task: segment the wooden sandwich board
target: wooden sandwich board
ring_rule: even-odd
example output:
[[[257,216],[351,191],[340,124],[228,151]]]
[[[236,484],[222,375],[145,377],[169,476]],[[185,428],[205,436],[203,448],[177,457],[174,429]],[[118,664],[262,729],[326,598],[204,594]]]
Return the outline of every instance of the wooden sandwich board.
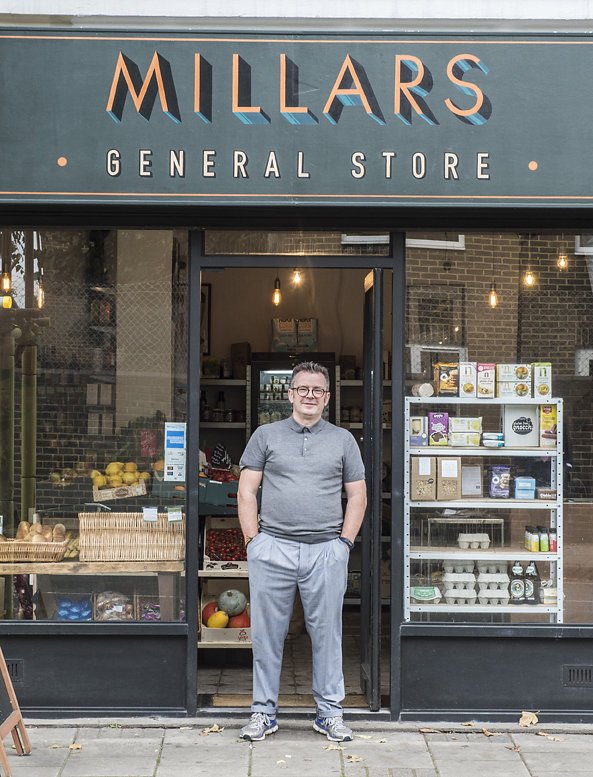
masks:
[[[0,672],[2,679],[0,686],[0,714],[5,717],[0,724],[0,764],[2,777],[12,777],[12,775],[3,741],[10,732],[13,740],[17,755],[27,755],[31,753],[31,746],[13,686],[4,655],[0,647]]]

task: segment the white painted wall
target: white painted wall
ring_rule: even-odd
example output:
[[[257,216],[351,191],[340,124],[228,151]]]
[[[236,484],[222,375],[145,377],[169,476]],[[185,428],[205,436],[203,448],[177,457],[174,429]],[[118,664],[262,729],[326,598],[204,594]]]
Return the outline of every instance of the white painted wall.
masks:
[[[420,29],[427,26],[447,26],[447,22],[464,22],[464,28],[482,28],[486,25],[496,30],[513,25],[499,23],[507,19],[521,27],[520,22],[534,22],[553,30],[561,27],[568,22],[575,31],[589,29],[589,24],[582,27],[574,22],[593,20],[593,0],[520,0],[419,0],[403,2],[396,0],[323,0],[285,0],[281,3],[276,0],[203,0],[199,3],[192,0],[125,0],[45,0],[0,0],[0,24],[22,24],[24,20],[35,25],[66,26],[111,23],[111,19],[133,24],[138,20],[151,25],[162,25],[176,19],[181,26],[191,27],[210,26],[214,22],[225,27],[243,22],[249,25],[252,20],[282,25],[294,19],[304,27],[313,19],[319,27],[323,19],[344,20],[339,29],[354,21],[368,20],[381,29]]]

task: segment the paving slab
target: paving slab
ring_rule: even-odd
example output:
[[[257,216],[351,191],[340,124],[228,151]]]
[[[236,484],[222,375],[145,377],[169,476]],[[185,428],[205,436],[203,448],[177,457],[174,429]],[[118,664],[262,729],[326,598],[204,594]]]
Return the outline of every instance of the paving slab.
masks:
[[[574,751],[593,753],[593,734],[571,734],[561,733],[542,736],[533,733],[531,734],[513,734],[512,738],[515,744],[520,747],[523,752],[552,752],[563,751],[576,752]]]
[[[590,758],[584,756],[582,752],[574,752],[576,753],[558,751],[555,753],[548,751],[544,753],[522,753],[524,759],[534,777],[539,777],[540,773],[554,771],[570,770],[575,775],[589,775],[593,774],[593,766]]]
[[[435,761],[439,763],[453,760],[457,761],[492,762],[513,762],[521,759],[518,754],[511,749],[512,745],[479,743],[458,743],[450,741],[441,743],[433,742],[429,744],[430,751]]]
[[[533,777],[524,764],[520,762],[513,765],[500,763],[492,764],[480,763],[478,768],[471,762],[456,763],[452,761],[444,764],[437,763],[436,766],[439,777]]]
[[[86,758],[80,751],[71,755],[59,777],[152,777],[154,773],[156,760],[154,757],[131,757],[127,758],[111,757],[105,754]]]

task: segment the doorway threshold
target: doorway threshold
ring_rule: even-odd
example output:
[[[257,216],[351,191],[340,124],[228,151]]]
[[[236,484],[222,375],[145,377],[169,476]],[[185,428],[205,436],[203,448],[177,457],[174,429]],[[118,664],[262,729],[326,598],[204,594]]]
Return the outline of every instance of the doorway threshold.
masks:
[[[243,717],[250,706],[236,706],[218,707],[203,703],[203,699],[198,699],[197,717],[215,715],[219,717],[235,719]],[[390,709],[386,708],[373,712],[366,707],[350,707],[344,704],[346,719],[392,721]],[[298,707],[285,707],[280,704],[278,714],[284,718],[311,720],[314,715],[314,706]]]

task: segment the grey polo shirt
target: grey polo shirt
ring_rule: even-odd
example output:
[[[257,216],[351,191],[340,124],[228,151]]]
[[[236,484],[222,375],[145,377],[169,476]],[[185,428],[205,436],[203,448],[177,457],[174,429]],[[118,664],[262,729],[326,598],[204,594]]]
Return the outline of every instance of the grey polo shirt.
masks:
[[[275,536],[311,543],[326,541],[339,535],[343,521],[342,494],[343,484],[363,480],[365,476],[364,467],[358,446],[351,432],[321,419],[310,428],[301,426],[292,416],[287,419],[258,427],[250,439],[240,460],[240,467],[263,472],[260,518],[260,530]]]

